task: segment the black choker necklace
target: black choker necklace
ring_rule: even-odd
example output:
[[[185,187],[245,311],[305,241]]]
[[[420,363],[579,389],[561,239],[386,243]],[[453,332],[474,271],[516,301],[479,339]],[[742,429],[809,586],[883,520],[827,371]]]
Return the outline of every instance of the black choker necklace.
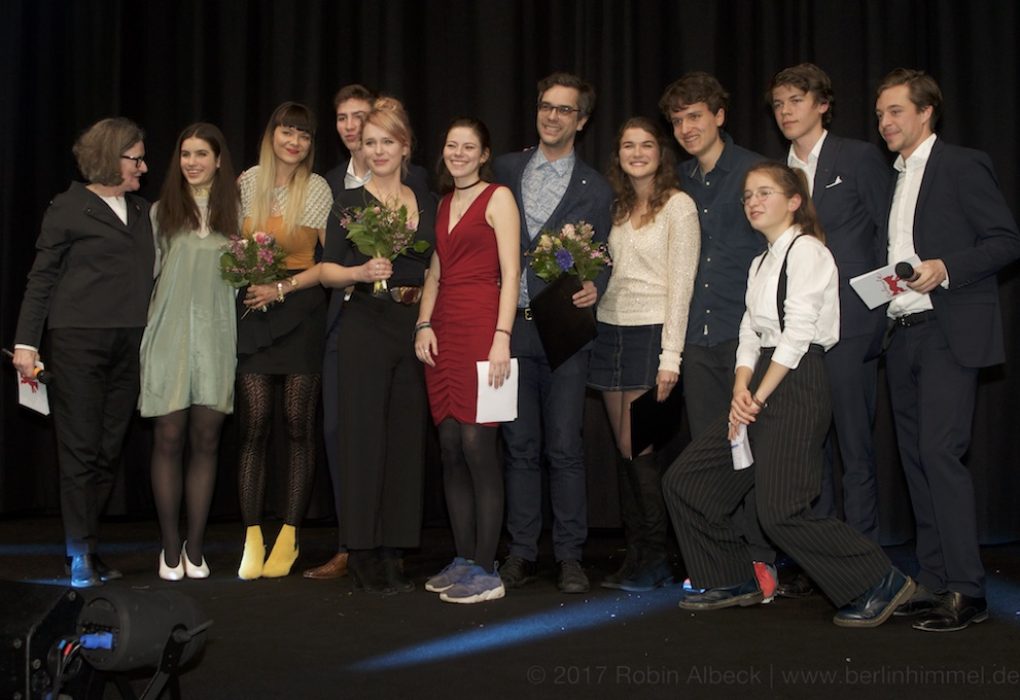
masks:
[[[479,179],[468,185],[464,186],[456,186],[455,184],[455,189],[460,190],[464,190],[469,189],[475,186],[481,182],[481,180]]]

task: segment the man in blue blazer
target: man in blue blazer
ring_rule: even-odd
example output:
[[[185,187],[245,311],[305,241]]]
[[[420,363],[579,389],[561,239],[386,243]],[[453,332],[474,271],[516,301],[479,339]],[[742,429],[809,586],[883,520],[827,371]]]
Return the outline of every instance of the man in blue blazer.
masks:
[[[350,157],[326,173],[325,177],[336,201],[343,191],[364,186],[371,178],[366,155],[361,148],[361,132],[363,124],[378,94],[359,84],[351,84],[343,87],[336,93],[333,100],[336,117],[336,130]],[[345,294],[341,291],[331,291],[327,315],[326,342],[322,375],[324,440],[328,466],[334,489],[334,501],[338,513],[340,508],[338,463],[336,455],[338,440],[337,332]],[[348,554],[345,544],[341,542],[337,553],[324,564],[305,570],[302,576],[314,579],[334,579],[346,575]],[[429,195],[426,170],[420,166],[411,165],[405,182],[415,190],[417,196]]]
[[[917,524],[918,592],[897,614],[921,614],[914,627],[926,631],[955,631],[987,619],[984,572],[979,555],[973,483],[963,458],[969,446],[979,368],[1004,362],[1004,347],[996,272],[1020,256],[1020,237],[1015,220],[998,187],[990,159],[983,153],[946,144],[933,133],[941,110],[942,94],[935,80],[919,70],[897,69],[885,77],[877,91],[876,112],[879,130],[889,149],[899,154],[895,162],[898,176],[888,213],[888,263],[895,263],[916,254],[921,259],[907,292],[894,298],[888,308],[890,330],[887,369],[900,454]]]
[[[839,271],[840,339],[825,357],[832,397],[833,425],[843,467],[844,521],[872,540],[879,542],[878,500],[875,456],[872,437],[877,383],[877,359],[871,345],[885,327],[881,309],[870,310],[849,285],[849,279],[880,266],[883,254],[884,235],[879,232],[891,191],[891,173],[880,151],[870,143],[838,137],[827,130],[834,113],[835,98],[829,76],[815,64],[805,63],[782,70],[774,76],[765,97],[783,134],[790,142],[787,165],[805,170],[813,203]],[[831,433],[827,445],[827,468],[823,473],[821,493],[814,509],[821,517],[836,517],[832,464],[833,439]]]
[[[522,289],[510,347],[519,364],[518,419],[502,425],[506,452],[506,500],[507,526],[511,539],[509,556],[498,571],[508,589],[521,586],[534,579],[542,524],[541,460],[544,452],[549,468],[549,488],[554,522],[552,530],[554,554],[559,566],[558,586],[564,593],[584,593],[590,585],[580,563],[587,534],[586,476],[582,438],[583,410],[590,350],[583,349],[553,371],[549,364],[527,305],[546,285],[531,269],[527,255],[534,250],[542,230],[558,231],[564,224],[585,221],[593,225],[596,240],[606,242],[611,224],[612,189],[599,173],[579,159],[574,150],[575,138],[589,120],[595,101],[594,89],[579,77],[556,72],[538,83],[537,128],[540,140],[538,147],[519,153],[507,154],[494,161],[495,180],[513,190],[521,216]],[[595,283],[586,282],[572,300],[580,309],[594,305],[599,293]]]

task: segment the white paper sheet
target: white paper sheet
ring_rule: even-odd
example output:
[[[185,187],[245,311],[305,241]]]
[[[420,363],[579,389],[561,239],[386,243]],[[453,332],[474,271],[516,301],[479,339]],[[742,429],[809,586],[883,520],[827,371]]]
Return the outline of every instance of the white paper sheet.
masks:
[[[19,399],[19,403],[25,407],[38,412],[44,415],[49,415],[50,411],[46,386],[34,379],[25,379],[15,370],[18,383]],[[40,369],[44,369],[43,362],[36,361],[36,366]]]
[[[895,263],[868,272],[850,279],[850,285],[871,310],[891,301],[895,297],[907,291],[911,291],[895,272]],[[904,260],[915,267],[921,263],[920,258],[916,255]]]
[[[476,410],[476,421],[480,423],[507,422],[515,420],[517,416],[518,402],[518,362],[516,358],[512,358],[510,362],[510,376],[498,390],[488,384],[489,361],[477,361],[478,391]]]

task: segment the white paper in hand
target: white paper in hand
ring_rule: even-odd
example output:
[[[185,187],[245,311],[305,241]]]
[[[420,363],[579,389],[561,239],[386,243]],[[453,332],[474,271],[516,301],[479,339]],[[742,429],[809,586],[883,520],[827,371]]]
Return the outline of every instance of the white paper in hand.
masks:
[[[895,272],[895,263],[868,272],[850,279],[850,285],[871,310],[891,301],[895,297],[911,291],[906,284]],[[916,255],[904,260],[915,267],[921,263],[920,258]]]
[[[19,404],[25,407],[38,412],[44,415],[50,415],[50,410],[46,386],[35,379],[27,379],[23,377],[15,370],[16,375],[18,382],[19,400]],[[43,363],[37,360],[36,365],[39,369],[44,369]]]
[[[735,470],[741,470],[752,466],[754,460],[751,451],[749,441],[747,437],[747,426],[740,423],[737,427],[735,438],[730,441],[733,465]]]
[[[478,393],[476,411],[476,422],[481,423],[508,422],[515,420],[517,416],[518,400],[518,361],[515,357],[510,362],[510,376],[499,389],[489,386],[488,379],[490,362],[486,361],[477,361]]]

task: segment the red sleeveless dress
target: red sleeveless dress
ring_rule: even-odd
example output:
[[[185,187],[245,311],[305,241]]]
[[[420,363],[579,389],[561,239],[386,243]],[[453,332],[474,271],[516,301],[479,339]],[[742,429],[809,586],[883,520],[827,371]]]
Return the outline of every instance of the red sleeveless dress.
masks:
[[[499,185],[490,184],[470,205],[453,230],[448,232],[452,194],[447,194],[440,202],[436,219],[436,247],[441,269],[438,297],[431,318],[432,328],[436,335],[439,353],[435,357],[436,367],[424,366],[432,418],[437,425],[444,419],[451,417],[462,423],[476,423],[477,385],[476,361],[488,359],[498,316],[500,270],[495,232],[485,219],[488,202]]]

